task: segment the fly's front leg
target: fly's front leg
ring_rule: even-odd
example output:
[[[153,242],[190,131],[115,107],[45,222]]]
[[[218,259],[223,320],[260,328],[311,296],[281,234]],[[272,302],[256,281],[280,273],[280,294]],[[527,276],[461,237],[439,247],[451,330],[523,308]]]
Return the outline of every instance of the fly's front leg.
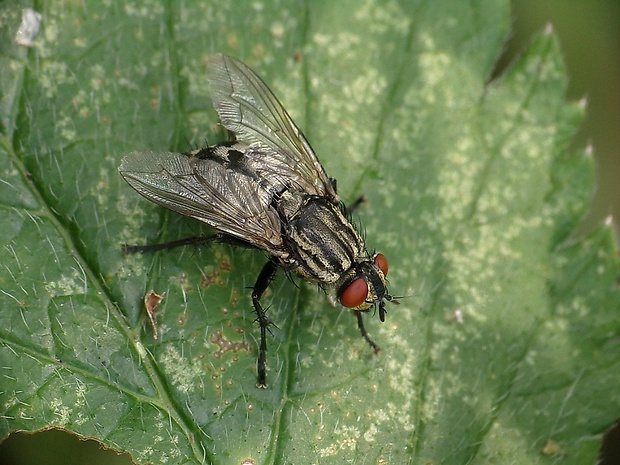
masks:
[[[265,291],[275,276],[278,266],[275,262],[270,260],[263,268],[260,273],[253,288],[252,295],[252,301],[257,317],[256,321],[258,322],[260,329],[260,341],[259,354],[257,364],[257,381],[256,386],[259,388],[266,388],[266,355],[267,347],[266,338],[269,325],[272,324],[266,314],[266,310],[260,305],[260,300]]]
[[[358,327],[363,337],[371,347],[374,351],[377,356],[380,353],[381,349],[370,337],[364,326],[362,316],[362,312],[358,311],[354,311],[355,315],[357,319]]]

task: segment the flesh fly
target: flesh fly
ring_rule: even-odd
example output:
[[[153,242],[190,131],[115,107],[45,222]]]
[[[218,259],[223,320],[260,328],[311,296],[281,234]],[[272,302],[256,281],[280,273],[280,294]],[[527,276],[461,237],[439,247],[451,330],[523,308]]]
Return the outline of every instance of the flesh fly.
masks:
[[[378,309],[380,321],[385,321],[385,301],[397,302],[386,290],[388,263],[384,254],[368,252],[363,239],[350,220],[348,212],[336,193],[336,181],[328,176],[304,135],[275,96],[258,76],[240,61],[224,55],[216,55],[208,61],[208,77],[213,103],[223,126],[235,136],[234,141],[198,149],[184,154],[164,152],[134,152],[124,158],[119,169],[121,175],[138,193],[154,203],[207,224],[218,232],[211,236],[185,239],[167,244],[126,247],[127,252],[157,250],[182,245],[221,242],[265,251],[270,257],[257,278],[251,296],[260,329],[260,344],[257,365],[257,387],[266,387],[266,334],[271,323],[260,300],[279,268],[324,287],[332,285],[341,304],[354,311],[361,334],[377,353],[380,349],[364,328],[362,313],[374,307]]]

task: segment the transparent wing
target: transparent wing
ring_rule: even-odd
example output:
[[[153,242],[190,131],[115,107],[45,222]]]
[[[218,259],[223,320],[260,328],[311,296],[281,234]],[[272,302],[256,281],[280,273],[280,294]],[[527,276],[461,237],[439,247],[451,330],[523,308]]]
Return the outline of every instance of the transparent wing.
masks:
[[[336,202],[337,197],[334,187],[308,142],[282,105],[265,84],[253,71],[237,60],[224,55],[217,55],[209,58],[208,75],[213,103],[223,125],[235,134],[238,140],[249,146],[245,153],[248,158],[247,162],[256,171],[259,176],[277,189],[283,186],[294,186],[305,193],[326,196]]]
[[[154,203],[203,222],[218,230],[248,242],[277,256],[282,245],[279,216],[270,206],[271,195],[261,188],[255,179],[241,172],[229,169],[213,160],[197,158],[175,153],[133,152],[124,158],[119,169],[120,174],[136,191]]]

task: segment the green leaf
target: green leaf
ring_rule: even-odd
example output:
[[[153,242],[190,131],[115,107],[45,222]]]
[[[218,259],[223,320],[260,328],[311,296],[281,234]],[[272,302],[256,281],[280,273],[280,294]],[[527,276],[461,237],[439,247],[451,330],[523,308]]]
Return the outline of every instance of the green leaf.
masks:
[[[619,294],[615,284],[619,271],[611,229],[607,224],[580,241],[569,240],[592,191],[592,160],[584,153],[574,153],[569,139],[582,118],[583,108],[564,100],[566,75],[553,33],[541,34],[504,77],[488,82],[508,31],[508,1],[444,1],[382,2],[328,2],[40,2],[43,30],[30,50],[13,43],[22,4],[4,5],[1,58],[0,254],[0,436],[58,426],[130,454],[137,463],[348,463],[593,463],[603,434],[620,414]],[[362,340],[350,312],[332,307],[316,287],[279,278],[265,298],[276,327],[268,340],[268,390],[254,388],[257,334],[248,291],[266,258],[263,254],[222,245],[124,257],[120,244],[164,242],[210,231],[145,201],[123,183],[116,170],[123,155],[135,150],[178,151],[222,139],[209,98],[205,72],[207,56],[219,52],[239,57],[263,77],[303,129],[347,202],[363,192],[370,202],[359,212],[369,245],[390,258],[390,292],[403,296],[400,306],[390,306],[385,324],[368,315],[365,325],[384,351],[376,358]],[[166,296],[157,312],[159,337],[156,341],[144,315],[143,298],[151,289]]]

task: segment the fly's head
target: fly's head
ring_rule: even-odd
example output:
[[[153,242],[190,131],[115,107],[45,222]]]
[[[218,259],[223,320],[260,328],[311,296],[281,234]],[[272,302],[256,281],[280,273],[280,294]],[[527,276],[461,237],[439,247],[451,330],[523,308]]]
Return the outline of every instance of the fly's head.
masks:
[[[386,284],[386,278],[388,271],[388,264],[387,259],[382,253],[376,253],[370,259],[366,259],[355,263],[353,267],[345,273],[338,286],[337,295],[340,302],[343,306],[357,311],[363,311],[367,310],[378,303],[380,321],[385,321],[386,310],[385,309],[385,300],[397,304],[399,303],[391,295],[387,293]]]

